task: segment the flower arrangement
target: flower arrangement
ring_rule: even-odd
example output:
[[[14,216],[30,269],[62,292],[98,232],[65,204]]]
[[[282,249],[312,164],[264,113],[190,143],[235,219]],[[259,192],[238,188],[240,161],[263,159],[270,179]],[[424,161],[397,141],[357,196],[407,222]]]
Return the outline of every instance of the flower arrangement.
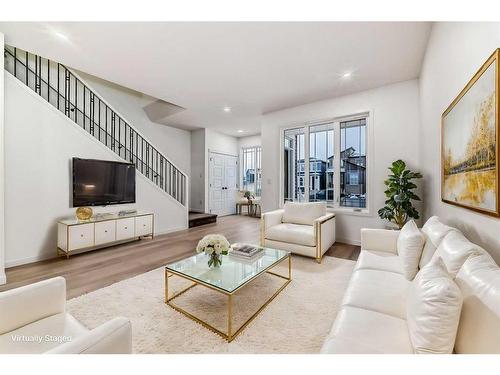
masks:
[[[211,267],[211,266],[218,267],[222,264],[222,255],[227,255],[230,249],[230,245],[226,238],[222,235],[218,234],[212,234],[203,237],[198,243],[196,250],[199,253],[205,252],[209,257],[208,266]]]
[[[251,200],[255,198],[253,194],[249,191],[244,191],[244,196],[250,203],[251,201]]]

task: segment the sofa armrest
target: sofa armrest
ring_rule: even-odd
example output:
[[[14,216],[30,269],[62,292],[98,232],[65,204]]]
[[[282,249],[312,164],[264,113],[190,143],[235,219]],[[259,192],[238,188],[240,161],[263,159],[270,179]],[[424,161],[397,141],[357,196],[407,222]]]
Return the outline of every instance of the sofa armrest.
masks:
[[[70,341],[56,347],[45,353],[50,354],[128,354],[132,353],[132,331],[129,319],[122,317],[117,317],[99,326],[85,334],[76,338],[74,341]]]
[[[319,261],[325,252],[334,244],[336,239],[335,226],[335,213],[329,213],[325,215],[314,220],[314,232],[317,237],[316,239],[317,249],[316,257],[318,261]]]
[[[314,225],[318,225],[318,224],[322,225],[323,224],[329,220],[335,218],[335,214],[333,213],[329,213],[327,214],[322,216],[314,220]]]
[[[369,249],[367,250],[383,251],[392,253],[397,254],[397,241],[399,236],[400,230],[373,229],[363,228],[361,231],[361,249],[364,250]]]
[[[264,213],[261,215],[260,232],[260,242],[261,246],[264,246],[264,243],[266,230],[273,226],[281,224],[284,211],[283,209],[276,210]]]
[[[267,229],[271,227],[276,225],[281,224],[284,211],[283,209],[279,209],[273,211],[267,212],[262,214],[261,221],[262,221],[264,225],[264,229]]]
[[[0,335],[11,331],[28,324],[53,315],[65,312],[66,296],[66,281],[62,276],[53,278],[0,293]]]

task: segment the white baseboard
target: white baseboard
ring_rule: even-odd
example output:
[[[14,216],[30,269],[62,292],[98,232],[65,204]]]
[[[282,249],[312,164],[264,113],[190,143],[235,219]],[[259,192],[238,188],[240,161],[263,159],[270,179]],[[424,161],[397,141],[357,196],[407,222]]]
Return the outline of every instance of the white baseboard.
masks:
[[[6,284],[6,275],[2,273],[1,275],[0,273],[0,285]]]
[[[171,233],[188,229],[188,226],[181,226],[183,227],[178,227],[170,229],[163,231],[159,231],[155,232],[155,238],[158,235],[168,234]]]
[[[54,254],[49,255],[49,254],[40,255],[36,256],[23,258],[7,261],[5,263],[5,267],[8,268],[36,262],[45,260],[53,258],[57,258],[54,250]]]
[[[339,242],[347,244],[352,245],[360,246],[361,245],[361,241],[359,240],[343,238],[336,238],[336,242]]]

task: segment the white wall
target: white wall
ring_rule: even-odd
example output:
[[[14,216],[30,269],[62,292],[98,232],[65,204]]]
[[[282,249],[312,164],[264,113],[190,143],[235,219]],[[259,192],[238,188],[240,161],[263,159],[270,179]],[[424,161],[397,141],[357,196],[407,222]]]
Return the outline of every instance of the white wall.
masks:
[[[440,123],[441,115],[485,61],[500,45],[500,23],[445,23],[435,23],[431,34],[424,62],[420,80],[420,90],[421,98],[420,107],[422,124],[420,135],[421,142],[420,161],[425,177],[425,216],[438,215],[446,222],[463,230],[470,240],[477,243],[485,248],[492,254],[496,261],[500,264],[500,219],[491,217],[441,202],[440,195]]]
[[[312,103],[268,114],[263,117],[261,132],[262,139],[263,165],[262,205],[265,212],[279,207],[280,183],[279,179],[281,146],[280,141],[280,128],[313,120],[322,120],[359,113],[368,110],[372,111],[371,125],[373,129],[372,149],[370,154],[371,180],[371,213],[367,216],[361,216],[350,213],[337,213],[337,241],[358,244],[360,240],[360,229],[364,227],[384,227],[384,222],[377,217],[377,210],[384,205],[384,181],[388,173],[387,169],[394,160],[400,158],[406,161],[410,168],[417,169],[418,152],[419,118],[418,108],[419,92],[417,80],[412,80],[346,96]]]
[[[56,221],[61,218],[73,216],[75,209],[70,207],[71,174],[70,176],[71,157],[120,160],[117,155],[70,120],[12,76],[5,71],[5,137],[8,141],[5,145],[5,217],[6,265],[11,266],[56,256]],[[160,190],[142,175],[137,173],[136,194],[137,204],[95,208],[96,212],[107,212],[130,208],[156,213],[155,232],[160,233],[187,228],[187,218],[186,209],[172,198]]]
[[[210,129],[206,129],[206,145],[209,152],[216,152],[231,155],[238,155],[238,139],[234,137],[220,133],[216,131]]]
[[[259,135],[255,135],[251,136],[243,137],[238,138],[238,148],[240,152],[242,148],[257,146],[261,146],[261,136]]]
[[[200,129],[191,132],[191,169],[190,192],[190,209],[194,211],[204,212],[205,208],[205,177],[206,173],[205,168],[205,156],[206,152],[205,137],[205,129]]]
[[[4,269],[4,262],[5,256],[4,252],[5,248],[4,225],[5,212],[4,208],[4,190],[5,186],[4,165],[4,77],[3,73],[4,69],[4,59],[0,58],[0,82],[0,285],[5,283],[6,279]],[[4,35],[0,32],[0,50],[4,51]]]
[[[151,122],[142,108],[157,99],[153,98],[82,72],[77,71],[77,73],[91,89],[95,90],[102,98],[128,122],[141,133],[165,156],[169,159],[180,169],[189,176],[190,174],[190,131],[180,129]]]

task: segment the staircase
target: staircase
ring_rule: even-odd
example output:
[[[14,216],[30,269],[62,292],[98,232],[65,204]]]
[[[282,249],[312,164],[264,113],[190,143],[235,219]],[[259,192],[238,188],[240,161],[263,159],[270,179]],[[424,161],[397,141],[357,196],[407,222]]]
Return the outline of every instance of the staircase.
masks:
[[[191,228],[208,224],[216,223],[217,221],[217,215],[213,214],[201,213],[189,211],[189,228]]]
[[[134,164],[136,169],[163,191],[183,206],[187,207],[187,176],[162,154],[142,135],[111,108],[109,104],[90,88],[68,68],[61,64],[10,46],[5,46],[4,54],[5,58],[5,69],[57,109],[124,160]]]

